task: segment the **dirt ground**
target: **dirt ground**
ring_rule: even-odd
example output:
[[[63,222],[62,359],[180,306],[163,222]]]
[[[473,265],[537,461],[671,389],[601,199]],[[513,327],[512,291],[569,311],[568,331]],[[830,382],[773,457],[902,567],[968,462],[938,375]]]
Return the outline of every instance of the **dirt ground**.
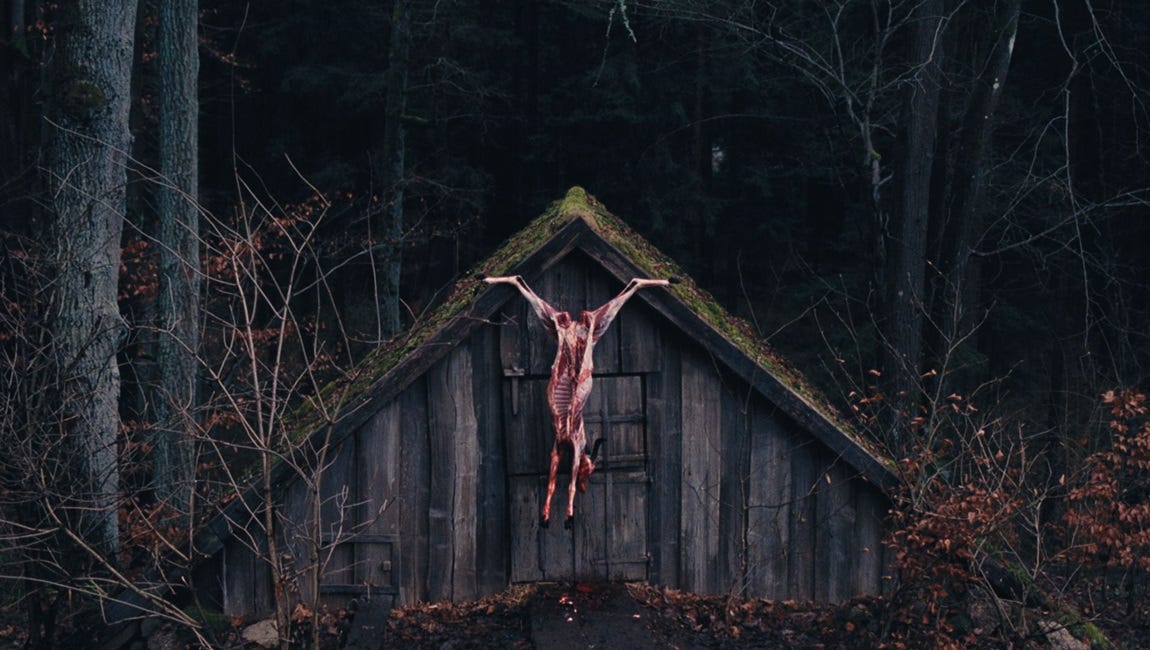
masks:
[[[635,648],[676,648],[683,650],[710,648],[841,648],[874,647],[877,643],[877,624],[865,600],[837,607],[717,597],[703,597],[637,584],[607,583],[546,583],[513,588],[504,594],[468,604],[440,603],[396,610],[390,619],[383,646],[444,649],[485,648],[545,648],[550,649]]]
[[[717,648],[930,648],[939,642],[928,619],[909,621],[893,614],[891,605],[878,597],[859,598],[837,605],[698,595],[637,583],[562,582],[513,586],[504,592],[477,601],[428,603],[388,611],[325,610],[321,618],[320,647],[324,650],[398,648],[453,650],[497,648],[550,650],[614,648],[699,650]],[[954,647],[981,649],[997,648],[1086,650],[1092,647],[1081,627],[1049,629],[1053,614],[1039,611],[1013,612],[1008,619],[1033,619],[1027,630],[1003,624],[1000,606],[972,600],[968,621],[954,621],[948,631]],[[1150,648],[1150,606],[1141,600],[1133,613],[1117,607],[1082,612],[1107,629],[1111,644],[1094,642],[1093,648]],[[91,612],[59,621],[54,648],[84,648],[101,635],[99,617]],[[254,621],[235,620],[213,634],[213,646],[230,650],[257,650],[260,646],[243,634]],[[19,626],[20,612],[11,607],[0,607],[0,649],[28,647],[28,631]],[[146,646],[177,649],[198,647],[185,631],[163,624]],[[310,647],[311,628],[293,624],[290,647]]]
[[[998,648],[1076,650],[1149,647],[1146,625],[1113,625],[1117,621],[1106,619],[1110,640],[1090,641],[1081,625],[1066,627],[1054,622],[1055,614],[1035,610],[1015,611],[1006,619],[992,602],[973,599],[969,618],[947,622],[948,644],[933,632],[938,621],[908,620],[880,597],[862,597],[837,605],[743,598],[735,596],[703,596],[637,583],[573,583],[565,582],[514,586],[501,594],[470,603],[437,603],[404,608],[391,612],[381,648],[402,647],[448,650],[497,648],[542,649],[649,648],[695,650],[719,648],[894,649],[948,647],[980,650]],[[1032,624],[1022,629],[1006,620],[1031,619]]]

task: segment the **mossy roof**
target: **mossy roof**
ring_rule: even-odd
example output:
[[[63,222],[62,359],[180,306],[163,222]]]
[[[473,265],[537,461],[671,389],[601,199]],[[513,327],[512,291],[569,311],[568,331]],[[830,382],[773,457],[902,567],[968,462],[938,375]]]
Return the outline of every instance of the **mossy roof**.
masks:
[[[476,304],[496,291],[479,278],[520,272],[526,261],[579,221],[647,277],[677,277],[682,281],[669,287],[669,293],[703,324],[769,376],[768,397],[788,397],[791,415],[809,428],[821,429],[816,434],[872,480],[888,488],[894,482],[893,463],[877,452],[871,443],[855,431],[803,377],[759,337],[746,322],[730,314],[714,298],[683,273],[680,267],[609,211],[581,187],[574,187],[455,284],[450,294],[428,318],[415,324],[409,332],[377,348],[360,366],[342,380],[324,389],[319,397],[330,402],[334,396],[342,396],[340,412],[374,410],[365,403],[377,399],[390,400],[431,362],[411,365],[410,360],[430,348],[446,349],[442,344],[465,337],[472,329],[460,321],[478,323],[500,305],[490,299],[479,309]],[[287,423],[297,438],[315,433],[328,421],[314,405],[304,404]],[[753,382],[763,387],[763,379]]]

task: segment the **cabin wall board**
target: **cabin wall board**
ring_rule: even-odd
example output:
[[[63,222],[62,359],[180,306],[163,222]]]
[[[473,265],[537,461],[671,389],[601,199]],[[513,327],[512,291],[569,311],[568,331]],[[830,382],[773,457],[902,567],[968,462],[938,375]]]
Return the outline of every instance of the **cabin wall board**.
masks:
[[[818,473],[815,466],[818,450],[814,441],[802,440],[791,447],[791,486],[790,531],[788,589],[791,598],[805,600],[814,598],[815,526],[815,503],[817,492]]]
[[[281,557],[281,571],[285,574],[299,575],[298,591],[293,591],[293,597],[298,593],[298,599],[307,602],[315,602],[315,595],[311,589],[311,582],[308,576],[309,569],[315,564],[311,557],[311,532],[315,521],[312,494],[309,486],[297,477],[288,486],[275,519]]]
[[[478,455],[478,435],[473,394],[471,355],[467,346],[459,346],[428,372],[428,402],[431,470],[430,475],[428,589],[431,600],[446,599],[465,600],[475,598],[478,592],[476,568],[476,538]]]
[[[682,356],[681,376],[682,432],[681,499],[681,530],[680,585],[686,590],[707,593],[720,589],[718,567],[721,467],[722,387],[709,359],[693,349],[687,349]]]
[[[883,585],[884,549],[882,542],[883,521],[888,506],[886,500],[873,485],[860,482],[855,493],[856,527],[855,531],[857,547],[854,552],[854,570],[853,595],[881,593]]]
[[[564,577],[569,574],[578,579],[602,580],[607,578],[608,563],[604,560],[609,552],[606,528],[603,523],[607,515],[607,499],[611,477],[597,472],[590,478],[587,491],[576,498],[576,514],[572,534],[574,554],[567,558],[559,557],[560,564],[548,566],[549,576]],[[561,473],[556,490],[557,499],[565,506],[568,478]],[[562,509],[558,509],[554,516],[557,523],[561,518]],[[563,547],[553,541],[547,548],[556,549]],[[561,563],[564,558],[569,563],[566,567]]]
[[[350,531],[354,543],[347,544],[353,554],[354,561],[353,570],[346,580],[328,580],[336,584],[359,585],[391,591],[398,587],[403,544],[386,543],[381,541],[399,534],[402,505],[399,501],[401,476],[402,422],[400,403],[396,400],[385,406],[350,440],[356,443],[356,483],[355,498],[358,517],[345,527],[344,538]]]
[[[606,510],[605,523],[605,560],[604,577],[613,580],[646,580],[648,576],[648,522],[647,518],[649,483],[646,471],[608,472],[605,477],[606,488],[605,503]]]
[[[385,534],[398,532],[402,506],[398,502],[400,493],[403,414],[400,407],[400,401],[396,400],[384,406],[354,437],[357,446],[356,463],[359,518],[356,530],[366,534]]]
[[[401,414],[400,491],[395,495],[402,524],[401,537],[401,557],[399,567],[399,596],[402,603],[413,603],[427,600],[429,596],[427,587],[428,577],[431,454],[427,407],[427,383],[425,378],[420,378],[403,391],[395,401]]]
[[[680,585],[681,527],[681,514],[682,486],[681,475],[683,444],[682,389],[680,354],[682,343],[675,338],[663,354],[663,371],[651,374],[647,384],[648,439],[651,456],[651,507],[648,514],[651,533],[652,570],[650,578],[653,582],[674,586]]]
[[[791,515],[792,501],[791,458],[794,443],[785,423],[772,406],[759,397],[752,401],[749,438],[751,443],[748,484],[748,541],[747,576],[749,591],[768,598],[781,599],[789,595],[788,578],[791,549]]]
[[[476,538],[477,587],[480,595],[495,594],[506,586],[508,570],[507,467],[503,434],[502,401],[502,379],[500,349],[500,336],[496,327],[485,327],[473,334],[469,343],[473,373],[473,387],[477,440],[478,467],[477,472],[477,515]]]
[[[742,593],[744,588],[747,535],[747,485],[749,454],[748,429],[749,387],[740,386],[715,371],[723,385],[722,396],[721,470],[719,513],[719,536],[720,542],[718,562],[719,582],[715,590]]]
[[[230,615],[244,615],[271,611],[270,600],[267,596],[270,586],[270,571],[264,560],[253,551],[250,544],[259,542],[239,536],[228,539],[223,549],[221,565],[222,573],[223,612]]]
[[[356,584],[356,571],[367,567],[356,565],[355,546],[343,542],[351,537],[362,521],[357,502],[357,451],[356,436],[331,449],[318,461],[320,476],[319,531],[320,551],[319,560],[325,580],[337,584]],[[314,543],[313,537],[308,543]]]
[[[513,582],[536,582],[544,579],[540,554],[542,544],[541,535],[538,528],[539,510],[545,484],[541,487],[539,478],[533,475],[509,476],[509,519],[513,522],[509,542],[510,561],[511,565],[509,580]]]
[[[619,315],[617,324],[619,340],[620,371],[626,373],[655,373],[661,371],[663,367],[664,345],[662,339],[663,329],[659,325],[653,312],[643,302],[643,293],[660,289],[643,289],[630,301],[624,306]]]
[[[819,455],[821,475],[817,482],[816,513],[817,529],[815,575],[815,599],[821,602],[836,602],[848,599],[854,595],[853,557],[857,549],[855,534],[855,515],[852,489],[851,472],[841,462],[825,453]]]

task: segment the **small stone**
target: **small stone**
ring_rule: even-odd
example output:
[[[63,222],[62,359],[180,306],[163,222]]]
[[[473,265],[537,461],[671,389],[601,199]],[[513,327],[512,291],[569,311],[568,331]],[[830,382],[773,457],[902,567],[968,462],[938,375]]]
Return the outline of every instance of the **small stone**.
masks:
[[[278,646],[280,641],[276,626],[274,619],[267,619],[258,622],[245,628],[241,635],[244,641],[256,644],[263,648],[274,648]]]
[[[1075,638],[1065,626],[1055,622],[1042,620],[1038,622],[1038,627],[1046,637],[1049,647],[1053,650],[1090,650],[1090,645],[1088,642]]]

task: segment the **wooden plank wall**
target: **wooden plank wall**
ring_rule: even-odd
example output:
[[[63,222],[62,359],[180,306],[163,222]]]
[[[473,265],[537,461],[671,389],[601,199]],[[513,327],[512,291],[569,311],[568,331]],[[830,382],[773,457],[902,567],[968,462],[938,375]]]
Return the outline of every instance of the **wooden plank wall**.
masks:
[[[679,560],[681,556],[680,539],[682,487],[681,474],[683,443],[682,392],[680,351],[682,347],[676,338],[673,343],[665,348],[662,355],[665,371],[651,374],[647,385],[648,441],[651,460],[651,493],[648,517],[652,540],[649,548],[652,555],[650,579],[653,583],[677,586],[681,584]]]
[[[720,545],[719,550],[719,583],[715,585],[715,590],[736,593],[744,592],[745,566],[747,546],[747,528],[750,436],[747,429],[750,413],[750,393],[727,377],[721,376],[722,386],[721,480],[720,485],[719,522]]]
[[[467,346],[459,346],[443,361],[432,368],[428,377],[428,400],[431,467],[430,476],[428,588],[430,600],[448,599],[463,600],[475,598],[478,592],[476,565],[476,537],[478,457],[478,436],[470,351]]]
[[[675,355],[664,353],[663,372],[652,375],[649,394],[650,432],[654,484],[651,497],[653,581],[697,592],[743,592],[760,597],[842,601],[860,593],[878,593],[883,584],[884,556],[881,538],[887,501],[880,491],[745,384],[720,369],[699,347],[676,337],[665,337],[676,349]],[[678,510],[669,497],[677,486],[679,491]],[[668,485],[667,476],[677,473],[681,481]]]
[[[681,412],[682,432],[680,562],[680,586],[685,590],[697,592],[717,592],[722,576],[718,575],[718,556],[720,536],[719,522],[722,455],[721,443],[722,411],[722,387],[707,357],[694,350],[685,350],[682,356],[681,373]]]
[[[397,497],[402,526],[400,543],[401,547],[399,573],[399,602],[405,604],[428,600],[427,573],[429,550],[429,519],[431,455],[427,410],[427,381],[421,377],[403,392],[396,401],[401,413],[401,453],[399,459],[375,458],[374,462],[397,462],[400,466],[400,488]],[[374,486],[361,486],[361,489],[374,490]]]
[[[240,533],[227,541],[222,552],[221,568],[222,572],[221,577],[224,613],[231,615],[261,614],[272,610],[271,599],[271,581],[270,570],[264,558],[253,550],[252,545],[260,543]]]
[[[476,536],[477,588],[479,595],[495,594],[506,586],[508,569],[507,468],[503,439],[502,396],[502,375],[499,350],[499,331],[493,327],[486,327],[474,334],[469,343],[473,373],[473,391],[475,412],[478,462],[477,477],[477,521]]]
[[[766,598],[781,599],[790,595],[788,584],[792,503],[791,451],[795,443],[790,433],[777,424],[773,410],[763,400],[753,400],[752,405],[749,437],[751,444],[748,489],[747,583],[750,590]]]

